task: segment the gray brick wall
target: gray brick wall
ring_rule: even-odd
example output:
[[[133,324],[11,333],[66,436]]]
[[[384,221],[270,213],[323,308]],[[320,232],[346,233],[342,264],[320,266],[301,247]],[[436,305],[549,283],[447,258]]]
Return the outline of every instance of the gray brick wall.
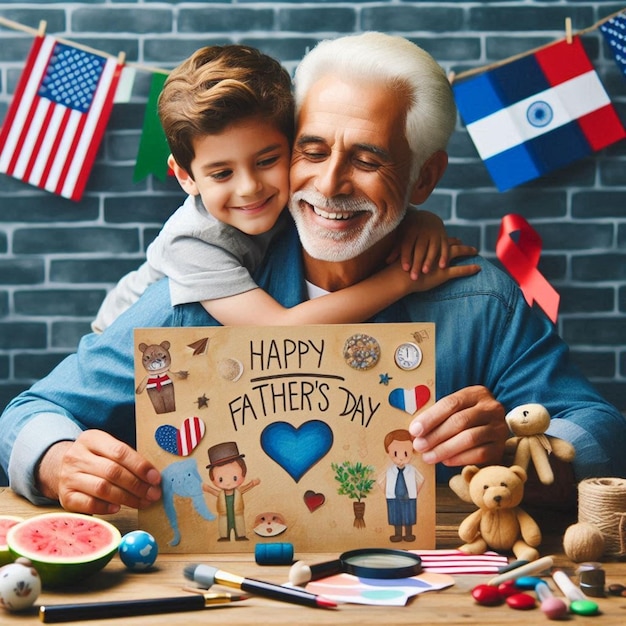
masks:
[[[293,69],[303,52],[321,38],[370,29],[383,30],[413,39],[434,55],[447,70],[461,71],[523,52],[563,36],[565,17],[572,17],[574,31],[582,29],[625,6],[625,2],[541,0],[467,2],[415,0],[259,1],[78,0],[71,2],[12,0],[0,3],[1,16],[35,28],[46,19],[48,32],[115,54],[124,50],[128,61],[169,69],[198,47],[211,43],[242,42],[259,47]],[[148,244],[183,196],[174,181],[131,181],[151,73],[138,72],[131,102],[116,105],[83,201],[77,204],[50,195],[0,175],[0,410],[10,398],[47,372],[76,346],[107,290],[121,275],[138,265]],[[497,192],[461,124],[450,146],[451,164],[437,192],[425,206],[445,218],[450,232],[477,246],[485,256],[493,259],[500,218],[509,211],[523,214],[545,239],[540,268],[562,295],[558,330],[572,347],[574,359],[607,397],[626,412],[626,141],[552,175],[503,194]],[[0,120],[4,116],[32,39],[29,34],[0,27]],[[585,45],[621,116],[626,123],[626,82],[617,69],[598,31],[584,36]]]

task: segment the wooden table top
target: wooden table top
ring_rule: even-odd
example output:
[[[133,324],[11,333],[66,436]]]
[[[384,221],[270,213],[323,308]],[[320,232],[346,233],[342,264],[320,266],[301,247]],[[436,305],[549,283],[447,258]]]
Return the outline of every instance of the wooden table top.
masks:
[[[481,575],[454,576],[455,584],[444,590],[415,595],[405,607],[387,607],[344,604],[332,610],[310,608],[254,597],[242,602],[190,612],[116,619],[107,618],[71,623],[105,626],[221,624],[232,626],[319,626],[325,624],[393,625],[414,624],[464,624],[496,625],[546,623],[547,617],[539,610],[517,611],[505,606],[483,607],[476,604],[469,593],[476,584],[487,582],[491,576]],[[154,570],[142,573],[128,572],[117,556],[100,572],[90,577],[76,588],[42,592],[37,604],[57,604],[181,596],[186,582],[182,574],[183,567],[190,563],[205,562],[239,575],[280,583],[287,581],[289,566],[260,566],[255,563],[253,555],[200,555],[160,554]],[[575,513],[529,511],[541,525],[544,536],[540,549],[542,555],[553,554],[556,565],[565,569],[574,578],[577,565],[568,560],[562,550],[562,536],[566,528],[575,521]],[[444,486],[437,489],[437,548],[456,548],[460,544],[457,533],[458,524],[474,507],[461,502]],[[600,606],[601,615],[592,617],[572,616],[568,621],[578,624],[609,624],[622,625],[626,623],[626,597],[594,598]],[[0,513],[27,517],[54,509],[35,507],[6,488],[0,488]],[[0,624],[8,626],[40,623],[36,606],[29,612],[17,614],[0,610]],[[607,585],[614,583],[626,584],[626,561],[603,562]],[[126,508],[117,515],[105,518],[115,524],[123,534],[137,528],[137,513]],[[314,563],[336,558],[335,554],[297,554],[296,557]]]

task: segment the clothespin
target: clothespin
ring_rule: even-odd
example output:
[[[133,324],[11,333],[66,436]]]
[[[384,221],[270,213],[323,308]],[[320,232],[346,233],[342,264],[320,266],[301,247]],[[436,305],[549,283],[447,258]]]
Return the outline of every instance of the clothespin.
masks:
[[[455,80],[456,74],[453,70],[450,70],[447,75],[448,80],[450,84],[451,86]]]
[[[120,51],[118,54],[117,61],[118,65],[123,66],[125,63],[126,54],[124,51]]]
[[[566,17],[565,20],[565,26],[566,40],[568,44],[572,44],[573,39],[572,38],[572,22],[571,17]]]
[[[39,23],[37,34],[38,37],[44,37],[47,26],[47,21],[42,19]]]

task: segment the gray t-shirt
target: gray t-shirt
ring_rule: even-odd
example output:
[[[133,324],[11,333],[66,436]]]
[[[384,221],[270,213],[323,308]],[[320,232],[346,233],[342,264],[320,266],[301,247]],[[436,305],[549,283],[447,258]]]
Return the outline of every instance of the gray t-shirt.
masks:
[[[93,332],[101,332],[137,300],[149,285],[166,276],[169,280],[171,301],[173,305],[216,299],[240,294],[257,287],[251,276],[263,258],[272,239],[284,224],[284,212],[270,231],[259,235],[248,235],[233,227],[218,220],[207,211],[199,196],[188,196],[182,206],[167,220],[159,234],[147,249],[147,260],[138,269],[124,276],[106,297],[92,325]]]

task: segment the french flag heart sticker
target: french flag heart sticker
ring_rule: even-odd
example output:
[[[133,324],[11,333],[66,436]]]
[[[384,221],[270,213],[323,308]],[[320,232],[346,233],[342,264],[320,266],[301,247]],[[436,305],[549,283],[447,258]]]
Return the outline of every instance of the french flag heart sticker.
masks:
[[[155,439],[158,445],[165,451],[175,455],[184,457],[189,456],[194,449],[198,446],[205,432],[205,424],[199,417],[192,417],[184,420],[180,429],[170,425],[165,425],[159,426],[155,432]]]
[[[406,412],[412,415],[418,410],[424,407],[431,397],[430,390],[426,385],[419,385],[413,388],[407,389],[397,388],[391,391],[388,397],[390,405]]]

